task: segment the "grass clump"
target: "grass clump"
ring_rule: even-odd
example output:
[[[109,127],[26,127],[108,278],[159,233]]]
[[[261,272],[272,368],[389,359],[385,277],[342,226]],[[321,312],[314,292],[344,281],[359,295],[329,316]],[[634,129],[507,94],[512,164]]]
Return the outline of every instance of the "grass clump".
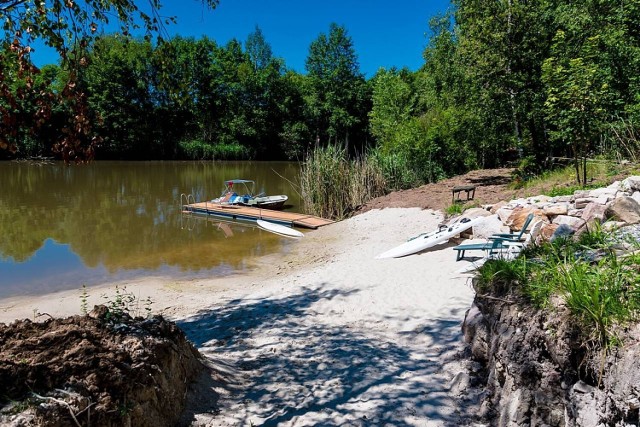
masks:
[[[560,239],[527,249],[516,260],[489,260],[479,269],[477,283],[479,291],[498,294],[511,293],[520,294],[539,308],[547,307],[554,296],[560,296],[587,336],[604,347],[616,342],[614,330],[618,326],[638,319],[640,314],[640,255],[617,257],[613,248],[615,242],[599,226],[575,239]]]
[[[629,174],[633,169],[629,166],[625,166],[613,161],[604,160],[591,161],[587,162],[587,175],[589,182],[585,185],[581,185],[576,182],[576,174],[575,167],[571,165],[560,167],[540,173],[536,175],[528,174],[524,177],[520,176],[519,169],[514,172],[514,177],[513,188],[527,190],[552,196],[572,195],[577,190],[590,189],[600,187],[602,183],[608,183],[613,176],[621,174]]]
[[[461,214],[464,210],[464,207],[462,203],[454,203],[450,205],[445,209],[446,216],[452,216]]]
[[[300,176],[300,189],[304,212],[331,219],[343,219],[360,206],[370,199],[386,194],[387,186],[382,172],[374,163],[365,157],[353,160],[349,159],[345,148],[334,145],[317,148],[311,152],[302,166]]]

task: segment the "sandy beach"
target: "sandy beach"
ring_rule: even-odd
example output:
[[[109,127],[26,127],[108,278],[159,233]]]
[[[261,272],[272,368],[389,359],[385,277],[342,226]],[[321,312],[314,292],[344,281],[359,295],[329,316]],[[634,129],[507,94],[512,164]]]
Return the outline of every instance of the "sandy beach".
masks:
[[[375,260],[376,255],[419,233],[435,229],[442,220],[441,213],[415,208],[393,208],[371,211],[308,233],[286,253],[260,258],[258,268],[247,274],[201,280],[179,281],[153,277],[119,285],[136,295],[137,302],[152,298],[151,310],[177,322],[204,356],[213,373],[202,380],[191,397],[183,424],[221,426],[270,425],[363,425],[430,426],[467,425],[477,411],[467,387],[466,363],[458,357],[463,349],[460,324],[474,297],[468,276],[456,273],[467,261],[456,262],[451,242],[419,254],[397,259]],[[59,317],[80,313],[83,304],[79,290],[26,298],[0,300],[0,322],[8,323],[17,318],[32,318],[40,312]],[[89,289],[85,304],[90,308],[116,295],[115,283],[107,288]]]

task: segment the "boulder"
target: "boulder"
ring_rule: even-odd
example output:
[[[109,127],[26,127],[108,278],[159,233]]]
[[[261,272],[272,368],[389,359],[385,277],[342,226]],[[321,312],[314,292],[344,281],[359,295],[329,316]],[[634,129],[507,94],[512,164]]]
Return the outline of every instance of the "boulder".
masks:
[[[589,190],[576,190],[573,195],[576,200],[578,199],[587,198],[591,197],[591,191]]]
[[[625,222],[615,221],[607,221],[602,225],[602,229],[609,232],[612,231],[617,230],[627,225]]]
[[[568,211],[568,205],[563,203],[561,204],[554,204],[544,207],[542,210],[543,213],[548,216],[567,215]]]
[[[614,189],[616,192],[623,191],[622,185],[620,181],[614,181],[613,183],[608,186],[607,187],[607,188]]]
[[[529,242],[537,242],[541,232],[542,226],[546,223],[543,221],[539,220],[534,222],[533,226],[530,228],[529,235],[527,238],[528,243]]]
[[[589,203],[596,203],[597,199],[596,198],[586,197],[575,198],[575,208],[578,209],[582,209],[586,207]]]
[[[497,215],[492,215],[485,218],[482,222],[477,225],[473,226],[473,232],[474,238],[487,238],[492,235],[498,233],[507,233],[510,231],[509,228],[504,225]]]
[[[553,223],[559,225],[566,225],[570,227],[575,231],[576,231],[585,226],[586,223],[584,219],[570,216],[566,215],[559,215],[554,218]]]
[[[502,207],[497,210],[496,213],[500,219],[503,223],[506,223],[507,221],[514,211],[515,210],[506,207]]]
[[[505,222],[505,225],[509,226],[513,231],[517,231],[521,230],[523,226],[526,221],[527,216],[531,213],[533,213],[535,217],[533,221],[542,220],[549,223],[548,219],[541,210],[529,207],[519,207],[521,208],[516,208]]]
[[[491,215],[492,214],[488,211],[482,208],[471,208],[464,211],[463,216],[467,218],[472,219],[480,217],[486,217]]]
[[[584,209],[569,209],[567,215],[577,217],[581,217],[583,213]]]
[[[530,204],[536,204],[547,203],[551,201],[552,197],[544,195],[540,195],[536,196],[530,197],[526,200],[528,200]]]
[[[496,214],[498,210],[506,206],[507,204],[507,202],[503,200],[495,204],[489,209],[490,213],[495,214]]]
[[[629,176],[629,177],[622,181],[621,186],[624,191],[630,194],[634,192],[635,191],[640,191],[640,176]]]
[[[594,198],[602,197],[604,196],[610,200],[614,199],[616,196],[617,190],[612,188],[606,187],[607,188],[602,188],[594,189],[590,191],[590,197],[596,197]]]
[[[543,224],[540,231],[539,237],[537,241],[549,241],[553,235],[556,230],[559,226],[558,224]]]
[[[610,204],[606,210],[606,217],[610,218],[630,224],[635,224],[640,222],[640,203],[631,197],[625,196],[616,199]]]
[[[601,224],[604,220],[607,207],[598,203],[590,203],[583,210],[581,218],[585,221],[589,223],[596,220]]]
[[[604,205],[615,198],[615,195],[600,195],[596,197],[592,197],[580,198],[575,200],[575,207],[579,209],[584,208],[587,204],[592,203],[598,203]]]
[[[513,206],[513,207],[524,206],[528,205],[529,203],[528,199],[520,198],[518,199],[512,200],[509,204]]]
[[[470,345],[472,355],[478,360],[486,361],[488,359],[489,351],[488,334],[489,332],[487,323],[481,312],[475,304],[469,309],[466,314],[462,326],[462,330],[464,337],[464,341]]]
[[[640,191],[634,191],[634,192],[631,197],[635,200],[640,203]]]
[[[569,203],[573,201],[574,200],[574,196],[558,196],[553,198],[550,200],[554,203]]]
[[[576,230],[572,227],[570,225],[564,224],[559,224],[558,226],[553,233],[549,240],[552,242],[557,239],[568,238],[575,234]]]

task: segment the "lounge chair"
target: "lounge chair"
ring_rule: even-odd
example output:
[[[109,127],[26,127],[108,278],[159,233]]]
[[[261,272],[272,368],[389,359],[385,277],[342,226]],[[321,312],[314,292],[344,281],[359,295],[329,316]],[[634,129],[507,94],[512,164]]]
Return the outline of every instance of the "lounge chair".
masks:
[[[509,252],[515,249],[520,249],[524,246],[524,242],[512,242],[506,239],[502,239],[497,237],[487,242],[481,243],[472,243],[464,245],[459,245],[452,248],[457,251],[456,261],[462,260],[467,251],[484,251],[487,258],[509,254]]]
[[[533,213],[527,214],[527,216],[522,228],[519,232],[515,233],[498,233],[491,235],[488,239],[492,240],[497,239],[504,240],[512,242],[520,242],[524,240],[523,236],[534,217]]]
[[[496,239],[488,242],[473,244],[469,244],[459,245],[452,248],[457,251],[457,256],[456,261],[460,261],[464,258],[466,251],[482,251],[486,252],[486,256],[490,256],[496,254],[501,250],[505,248],[504,241],[501,239]]]

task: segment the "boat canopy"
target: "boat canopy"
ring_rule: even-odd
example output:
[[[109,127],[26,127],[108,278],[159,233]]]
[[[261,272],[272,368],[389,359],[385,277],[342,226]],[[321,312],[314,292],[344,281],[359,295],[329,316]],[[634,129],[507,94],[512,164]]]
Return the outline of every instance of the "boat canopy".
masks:
[[[251,180],[239,179],[231,179],[233,180],[228,180],[224,182],[226,185],[233,184],[242,184],[253,183],[255,182]]]

